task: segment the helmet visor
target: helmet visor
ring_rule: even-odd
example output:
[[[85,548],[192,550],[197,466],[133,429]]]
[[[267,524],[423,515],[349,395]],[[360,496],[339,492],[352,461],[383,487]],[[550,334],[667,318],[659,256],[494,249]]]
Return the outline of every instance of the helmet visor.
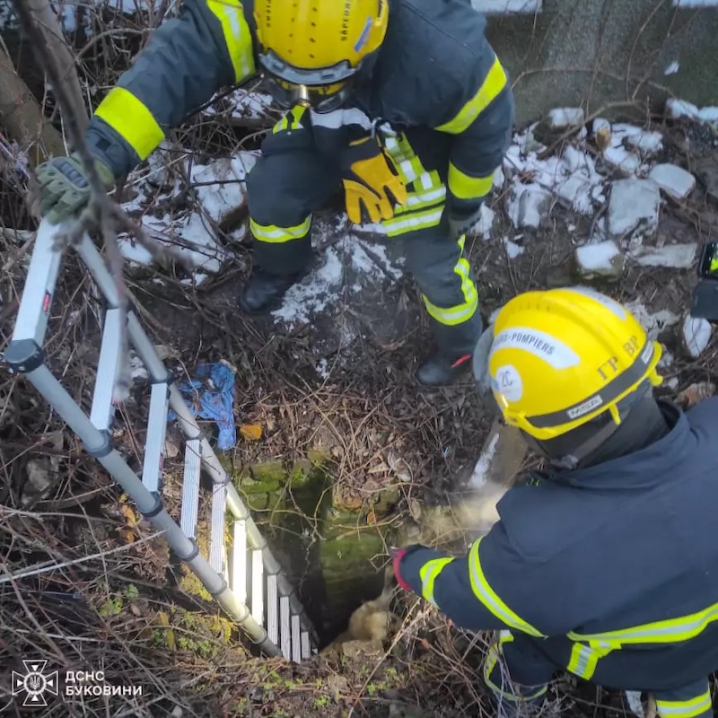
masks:
[[[331,85],[343,82],[357,73],[360,66],[354,67],[346,60],[340,62],[335,65],[323,68],[305,69],[296,67],[284,61],[272,50],[259,54],[259,62],[268,73],[287,82],[295,85],[316,86],[322,86]]]

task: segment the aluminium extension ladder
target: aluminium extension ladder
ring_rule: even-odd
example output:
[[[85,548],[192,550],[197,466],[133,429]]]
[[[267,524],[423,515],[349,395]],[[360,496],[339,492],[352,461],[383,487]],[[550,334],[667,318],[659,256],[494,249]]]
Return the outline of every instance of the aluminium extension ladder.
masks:
[[[111,444],[110,430],[114,417],[113,392],[121,358],[121,331],[122,311],[119,307],[117,289],[101,255],[86,232],[76,249],[104,296],[107,304],[92,404],[89,418],[44,363],[43,343],[62,256],[54,246],[57,235],[69,228],[67,224],[55,226],[43,220],[38,230],[12,339],[3,356],[12,371],[24,375],[81,439],[87,452],[97,459],[134,502],[138,510],[163,535],[177,556],[184,561],[233,621],[239,625],[266,656],[279,656],[298,662],[316,653],[317,635],[299,599],[189,409],[130,305],[126,313],[128,343],[139,355],[151,379],[150,405],[141,479]],[[174,522],[162,504],[162,471],[168,410],[174,411],[185,438],[184,470],[180,526]],[[200,552],[195,539],[198,516],[201,469],[212,479],[210,556],[208,561]],[[225,516],[228,509],[232,518],[232,548],[225,550]]]

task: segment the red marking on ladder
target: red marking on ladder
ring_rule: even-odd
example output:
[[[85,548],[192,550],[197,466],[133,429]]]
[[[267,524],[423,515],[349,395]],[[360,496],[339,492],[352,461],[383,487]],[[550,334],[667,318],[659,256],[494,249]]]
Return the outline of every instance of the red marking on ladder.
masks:
[[[48,313],[48,312],[50,308],[52,298],[50,293],[46,292],[43,299],[42,308],[43,313]]]

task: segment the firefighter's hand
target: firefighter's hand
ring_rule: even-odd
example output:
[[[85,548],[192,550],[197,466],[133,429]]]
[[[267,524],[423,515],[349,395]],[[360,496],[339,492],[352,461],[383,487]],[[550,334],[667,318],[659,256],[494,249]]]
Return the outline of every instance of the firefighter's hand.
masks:
[[[36,170],[36,176],[39,186],[42,215],[52,224],[58,224],[64,220],[79,214],[89,202],[91,194],[90,187],[86,172],[78,155],[74,154],[67,157],[59,157],[53,158],[38,166]],[[96,160],[96,167],[104,187],[108,190],[114,185],[115,179],[110,169],[101,160]]]
[[[407,198],[407,191],[403,181],[394,167],[393,161],[381,145],[377,137],[370,135],[351,143],[342,155],[343,181],[345,192],[346,210],[350,221],[356,224],[362,223],[362,207],[365,211],[370,221],[376,223],[394,217],[394,206],[403,204]]]

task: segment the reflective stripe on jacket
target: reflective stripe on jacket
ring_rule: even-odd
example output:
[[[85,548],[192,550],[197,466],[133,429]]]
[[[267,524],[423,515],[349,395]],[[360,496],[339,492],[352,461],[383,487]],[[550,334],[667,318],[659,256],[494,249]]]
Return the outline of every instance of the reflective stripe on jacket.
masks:
[[[660,405],[672,429],[663,439],[633,454],[561,476],[561,483],[547,481],[511,489],[499,503],[500,522],[473,546],[467,556],[452,559],[423,546],[410,551],[401,563],[401,575],[414,589],[460,625],[473,630],[508,628],[534,636],[547,654],[561,656],[566,668],[585,678],[592,678],[604,657],[621,655],[621,665],[630,665],[630,658],[656,666],[666,681],[688,682],[718,669],[718,407],[718,398],[708,399],[685,414],[674,406]]]

